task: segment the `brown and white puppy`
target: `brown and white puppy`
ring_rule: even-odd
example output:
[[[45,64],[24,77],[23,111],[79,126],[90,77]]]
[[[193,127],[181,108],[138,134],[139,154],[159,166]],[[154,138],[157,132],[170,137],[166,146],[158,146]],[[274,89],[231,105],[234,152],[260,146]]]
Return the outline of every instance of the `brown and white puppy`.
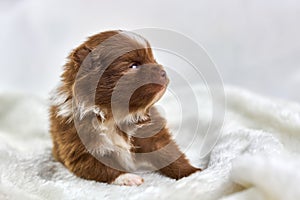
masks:
[[[61,83],[51,96],[50,120],[51,124],[50,130],[53,141],[53,156],[77,176],[86,179],[122,185],[140,185],[144,181],[140,176],[129,173],[139,170],[140,163],[146,163],[160,173],[174,179],[179,179],[201,170],[190,165],[189,161],[179,149],[166,126],[166,121],[152,105],[159,100],[164,93],[169,81],[163,68],[154,58],[149,43],[139,35],[124,31],[107,31],[91,37],[71,53],[64,67],[64,71],[61,77]]]

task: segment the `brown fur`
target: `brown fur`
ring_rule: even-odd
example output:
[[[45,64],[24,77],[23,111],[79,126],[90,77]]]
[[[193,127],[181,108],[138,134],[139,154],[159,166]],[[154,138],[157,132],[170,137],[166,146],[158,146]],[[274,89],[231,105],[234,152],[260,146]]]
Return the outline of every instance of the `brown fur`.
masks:
[[[105,117],[98,115],[96,119],[99,124],[109,129],[103,132],[113,141],[115,147],[120,146],[122,152],[122,148],[129,146],[132,153],[136,153],[133,160],[137,163],[146,161],[158,169],[163,163],[165,167],[157,170],[170,178],[179,179],[200,170],[190,165],[189,162],[173,140],[166,126],[166,121],[157,111],[153,105],[163,95],[168,83],[168,79],[163,73],[163,67],[155,62],[149,43],[144,46],[132,38],[124,36],[118,31],[108,31],[93,36],[73,51],[69,56],[62,75],[62,84],[55,92],[65,95],[65,100],[59,104],[73,105],[72,116],[59,115],[61,105],[52,105],[50,109],[50,119],[51,125],[50,130],[53,141],[53,156],[77,176],[86,179],[110,183],[120,175],[128,171],[119,154],[113,151],[104,153],[94,152],[93,149],[101,148],[105,149],[106,144],[103,140],[103,136],[99,135],[99,127],[92,125],[95,113],[89,111],[83,115],[76,109],[80,102],[87,106],[95,106],[103,111]],[[153,83],[145,85],[135,90],[130,99],[127,111],[122,103],[126,100],[125,95],[139,80],[146,80]],[[148,153],[161,150],[156,156],[144,156],[140,153]],[[118,169],[103,164],[100,159],[114,164]],[[116,89],[117,83],[124,74],[128,76]],[[128,67],[134,63],[141,66],[137,71]],[[134,120],[130,122],[124,120],[129,114]],[[116,116],[112,111],[112,104],[117,112]],[[113,92],[117,98],[112,102]],[[131,136],[127,135],[130,131],[135,133]],[[95,89],[90,86],[97,82]],[[108,38],[114,38],[106,44]],[[102,73],[101,77],[97,76]],[[80,122],[76,124],[76,120]]]

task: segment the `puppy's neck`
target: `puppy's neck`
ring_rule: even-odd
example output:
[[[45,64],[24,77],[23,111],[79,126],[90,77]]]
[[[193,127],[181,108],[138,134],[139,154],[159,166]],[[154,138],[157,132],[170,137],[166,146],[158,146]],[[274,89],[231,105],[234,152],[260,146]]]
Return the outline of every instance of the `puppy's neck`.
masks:
[[[145,123],[147,123],[150,119],[149,111],[147,110],[140,110],[138,111],[137,111],[125,114],[123,115],[121,114],[117,115],[119,114],[113,116],[114,121],[119,125],[129,125],[129,126],[133,125],[137,125]]]
[[[132,113],[124,117],[126,118],[123,119],[123,123],[131,125],[129,124],[142,124],[147,122],[151,119],[150,118],[149,112],[145,111],[137,111],[139,112]]]

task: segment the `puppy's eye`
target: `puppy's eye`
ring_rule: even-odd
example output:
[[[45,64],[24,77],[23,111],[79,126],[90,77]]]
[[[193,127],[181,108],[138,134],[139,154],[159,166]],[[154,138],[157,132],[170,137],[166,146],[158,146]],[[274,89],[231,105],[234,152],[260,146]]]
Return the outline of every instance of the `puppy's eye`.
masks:
[[[138,69],[140,66],[136,63],[132,64],[129,68],[134,69]]]

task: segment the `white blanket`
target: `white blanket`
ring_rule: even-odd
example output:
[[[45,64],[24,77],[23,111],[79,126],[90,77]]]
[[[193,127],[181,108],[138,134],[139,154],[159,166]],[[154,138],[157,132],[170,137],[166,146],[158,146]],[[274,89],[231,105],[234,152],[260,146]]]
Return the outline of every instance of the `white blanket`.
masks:
[[[115,186],[81,179],[74,176],[59,163],[54,161],[51,155],[51,140],[48,133],[47,108],[46,101],[35,97],[20,95],[4,94],[0,96],[0,199],[136,199],[199,199],[208,200],[219,199],[228,200],[249,199],[300,200],[300,186],[300,105],[294,103],[268,99],[237,88],[227,87],[226,92],[227,103],[225,123],[218,141],[209,155],[200,159],[199,154],[199,147],[197,142],[186,152],[193,164],[203,167],[205,170],[178,181],[173,180],[156,173],[148,173],[142,174],[145,180],[144,184],[138,187]],[[201,98],[200,106],[202,115],[201,119],[203,124],[208,123],[206,119],[209,113],[209,99],[204,91],[199,88],[196,95]],[[186,142],[188,130],[175,136],[181,146]],[[167,96],[160,104],[168,111],[172,104],[171,99]],[[170,126],[175,127],[178,120],[176,116],[167,114]]]

